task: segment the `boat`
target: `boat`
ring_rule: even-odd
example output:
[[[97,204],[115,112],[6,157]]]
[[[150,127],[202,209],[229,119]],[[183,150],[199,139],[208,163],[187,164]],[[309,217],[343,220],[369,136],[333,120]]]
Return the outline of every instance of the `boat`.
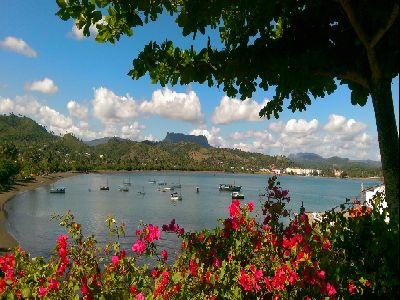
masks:
[[[170,186],[176,188],[181,188],[180,178],[179,176],[179,180],[177,184],[175,184],[175,183]]]
[[[238,192],[235,192],[235,191],[231,193],[232,199],[244,199],[244,194],[242,194]]]
[[[165,186],[168,184],[164,181],[160,181],[158,184],[158,186]]]
[[[151,179],[147,182],[151,184],[156,184],[156,180],[155,179]]]
[[[219,186],[219,190],[221,191],[225,191],[238,192],[241,190],[241,186],[237,186],[233,184],[220,184]]]
[[[65,187],[53,187],[50,189],[50,193],[60,193],[64,194],[66,189]]]
[[[179,194],[176,192],[175,192],[171,194],[171,200],[182,200],[182,196],[179,192]]]
[[[100,190],[105,191],[109,191],[108,178],[107,179],[107,184],[103,186],[100,187]]]
[[[120,186],[119,189],[119,191],[128,192],[129,190],[130,189],[126,186]]]
[[[167,191],[175,190],[173,189],[176,187],[172,186],[168,186],[170,187],[164,187],[163,189]]]
[[[130,178],[129,176],[128,180],[124,180],[123,183],[124,185],[131,186],[131,183]]]
[[[141,191],[136,192],[140,195],[145,195],[144,189],[144,185],[142,188],[142,191]]]

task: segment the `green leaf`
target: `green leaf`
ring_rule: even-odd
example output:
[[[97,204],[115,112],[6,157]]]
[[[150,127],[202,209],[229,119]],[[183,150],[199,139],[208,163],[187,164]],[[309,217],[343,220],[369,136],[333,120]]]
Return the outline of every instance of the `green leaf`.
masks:
[[[29,287],[25,287],[27,288],[22,289],[21,293],[23,298],[29,298],[31,295],[31,291]]]

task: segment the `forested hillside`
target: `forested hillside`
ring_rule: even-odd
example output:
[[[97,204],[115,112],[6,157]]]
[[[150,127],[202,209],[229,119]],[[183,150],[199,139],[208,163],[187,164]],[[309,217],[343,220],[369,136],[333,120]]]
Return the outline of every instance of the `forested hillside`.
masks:
[[[196,143],[183,141],[179,142],[164,141],[160,142],[139,142],[118,138],[108,138],[92,142],[84,142],[71,134],[67,134],[61,137],[48,132],[45,128],[27,117],[12,115],[2,115],[0,119],[0,164],[7,169],[13,169],[11,173],[3,170],[4,179],[17,174],[25,177],[34,174],[42,174],[69,170],[84,171],[105,169],[120,170],[181,170],[247,172],[254,172],[262,169],[269,168],[273,165],[279,168],[294,167],[294,163],[283,156],[272,156],[255,153],[250,153],[235,149],[204,147]]]

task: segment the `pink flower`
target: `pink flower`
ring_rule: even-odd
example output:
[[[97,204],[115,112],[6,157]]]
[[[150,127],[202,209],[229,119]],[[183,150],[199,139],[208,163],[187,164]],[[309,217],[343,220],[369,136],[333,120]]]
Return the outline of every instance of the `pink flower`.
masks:
[[[140,256],[142,253],[143,255],[144,250],[145,252],[146,246],[142,241],[141,239],[138,239],[136,243],[132,246],[132,251],[134,252],[138,252]]]
[[[112,256],[112,263],[117,266],[119,264],[119,260],[120,260],[119,256]]]
[[[213,262],[213,263],[218,269],[220,267],[220,263],[219,259],[215,258]]]
[[[85,284],[81,286],[81,291],[83,295],[84,295],[88,294],[89,290],[87,285]]]
[[[333,285],[332,285],[328,282],[326,286],[326,291],[327,289],[328,296],[332,296],[336,294],[336,291]]]
[[[52,290],[58,291],[59,289],[59,282],[55,279],[50,279],[49,282],[50,282],[49,287],[49,289],[54,289]]]
[[[163,249],[161,254],[163,259],[163,260],[167,260],[168,256],[167,251]]]
[[[42,286],[39,288],[38,296],[39,294],[39,297],[43,297],[47,292],[47,288],[46,288]]]
[[[144,300],[144,294],[143,293],[139,293],[138,295],[137,293],[136,299],[139,300]]]
[[[322,248],[328,251],[331,251],[330,247],[331,245],[330,241],[328,240],[323,244]]]
[[[247,204],[247,208],[249,212],[252,212],[254,208],[254,202],[250,202],[248,203]]]

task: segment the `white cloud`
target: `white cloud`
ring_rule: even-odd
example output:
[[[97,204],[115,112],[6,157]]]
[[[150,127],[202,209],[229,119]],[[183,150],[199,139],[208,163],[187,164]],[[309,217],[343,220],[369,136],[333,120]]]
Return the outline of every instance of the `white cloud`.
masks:
[[[94,98],[92,102],[93,106],[93,113],[96,118],[100,119],[103,123],[108,124],[114,124],[124,122],[129,119],[137,116],[139,112],[138,110],[139,108],[136,102],[132,97],[127,94],[126,96],[118,96],[108,89],[103,87],[94,90]]]
[[[90,130],[87,122],[81,122],[77,125],[73,124],[72,119],[53,109],[31,96],[18,96],[14,99],[4,98],[0,98],[0,113],[9,114],[9,113],[20,114],[31,118],[40,124],[47,127],[49,131],[52,131],[56,134],[64,134],[70,132],[77,136],[86,140],[100,137],[99,133]]]
[[[201,123],[204,121],[204,117],[201,111],[201,104],[198,97],[194,91],[189,91],[186,93],[179,93],[165,88],[162,90],[157,90],[153,92],[151,101],[145,101],[140,104],[140,111],[158,115],[165,118],[184,121],[188,122]]]
[[[295,120],[297,119],[292,119],[287,122],[287,123],[284,129],[286,133],[291,134],[296,134],[307,135],[312,133],[315,132],[318,126],[318,122],[315,118],[309,122],[303,119]]]
[[[122,137],[127,139],[136,140],[140,140],[141,138],[141,130],[145,128],[145,126],[144,125],[140,125],[138,122],[134,122],[134,123],[130,125],[126,125],[121,128]]]
[[[68,35],[73,38],[79,40],[86,38],[83,33],[83,29],[80,29],[74,24],[71,30]],[[96,35],[98,34],[98,30],[96,26],[92,24],[89,28],[89,31],[91,35]]]
[[[33,49],[23,40],[15,37],[9,36],[4,39],[4,40],[0,41],[0,46],[3,48],[16,53],[21,54],[28,57],[37,57],[37,52]]]
[[[50,79],[46,77],[43,80],[37,81],[30,83],[25,84],[25,89],[29,91],[36,91],[47,94],[53,94],[57,93],[58,89],[58,87],[54,84],[53,80]]]
[[[212,116],[212,122],[216,124],[228,124],[237,121],[260,121],[264,119],[259,117],[259,111],[267,104],[268,100],[266,100],[260,104],[255,101],[251,99],[242,100],[234,98],[230,98],[226,96],[223,96],[218,107],[217,106]]]
[[[282,121],[278,121],[280,122],[273,122],[269,124],[269,129],[273,132],[278,133],[283,131],[285,127],[285,126]]]
[[[79,119],[86,119],[88,115],[88,108],[72,100],[68,102],[67,107],[70,115]]]
[[[348,120],[343,116],[332,114],[329,117],[328,123],[324,126],[324,129],[336,135],[340,135],[342,138],[346,138],[350,139],[356,134],[367,128],[367,125],[361,122],[358,122],[353,119]]]
[[[227,143],[220,135],[220,128],[212,127],[210,131],[206,129],[195,129],[190,132],[191,135],[204,135],[207,139],[209,144],[214,147],[227,147]]]

